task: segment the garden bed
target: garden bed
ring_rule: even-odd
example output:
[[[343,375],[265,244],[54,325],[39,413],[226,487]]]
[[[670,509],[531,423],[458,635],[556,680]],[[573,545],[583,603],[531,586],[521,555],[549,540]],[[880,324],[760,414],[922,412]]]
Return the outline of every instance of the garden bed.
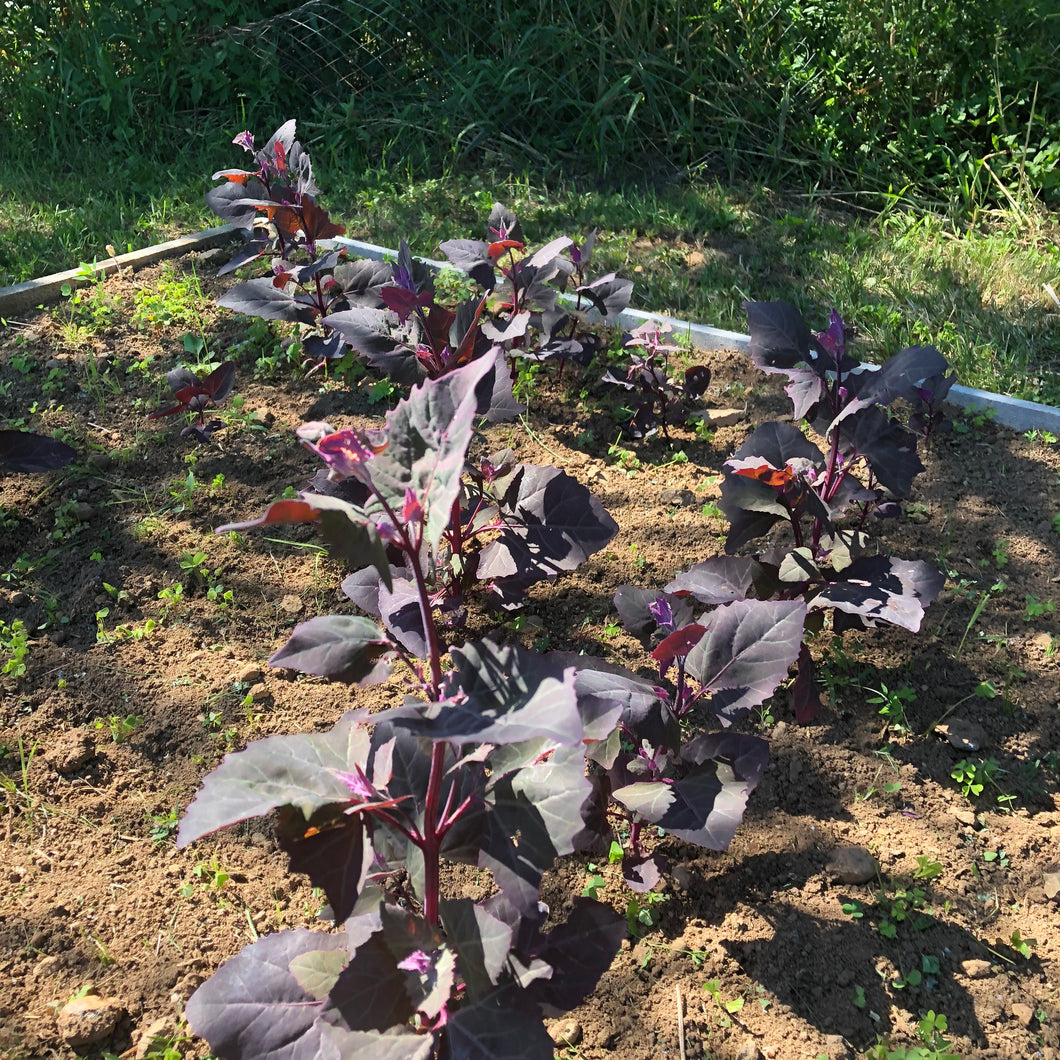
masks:
[[[2,878],[0,1057],[73,1056],[56,1013],[84,990],[114,1000],[115,1031],[79,1054],[164,1055],[205,1056],[204,1044],[184,1038],[182,1007],[196,986],[258,934],[315,923],[324,899],[277,857],[270,830],[258,823],[176,850],[175,823],[221,755],[268,734],[327,730],[350,704],[348,689],[265,666],[298,621],[339,608],[341,572],[300,528],[265,528],[240,539],[212,533],[218,525],[248,518],[314,474],[319,463],[292,434],[304,420],[371,426],[398,396],[365,377],[348,387],[296,372],[274,330],[212,308],[213,297],[228,286],[199,255],[94,283],[53,308],[25,313],[0,335],[0,416],[45,433],[67,429],[80,457],[67,472],[3,478],[0,621],[29,630],[24,673],[4,676]],[[632,932],[591,998],[552,1029],[568,1031],[570,1057],[741,1056],[844,1058],[887,1037],[895,1047],[914,1045],[922,1012],[944,1013],[958,1055],[1055,1057],[1058,1040],[1058,906],[1044,892],[1060,848],[1057,625],[1060,442],[1005,430],[979,415],[932,439],[905,518],[875,528],[895,555],[932,561],[948,571],[947,586],[916,635],[893,627],[812,642],[831,700],[813,725],[797,726],[783,692],[744,727],[769,737],[772,759],[729,851],[715,854],[664,836],[658,844],[673,865],[655,899],[634,897],[602,858],[567,856],[546,879],[542,899],[559,912],[587,887],[631,918]],[[651,675],[648,649],[619,626],[612,597],[622,583],[658,588],[697,561],[722,550],[726,527],[716,507],[722,465],[757,423],[791,415],[782,387],[734,350],[699,355],[713,372],[705,406],[739,412],[711,433],[683,427],[645,441],[621,440],[608,411],[615,398],[593,378],[543,367],[530,389],[526,421],[485,429],[481,452],[511,447],[521,459],[557,465],[591,489],[620,526],[611,543],[574,573],[532,590],[528,606],[501,634],[529,645],[590,653]],[[197,449],[170,421],[145,418],[166,403],[165,370],[194,359],[235,360],[238,373],[225,429]],[[969,697],[948,719],[980,727],[974,751],[921,732],[987,680],[996,698]],[[834,850],[864,846],[881,868],[866,884],[841,883],[828,862]],[[966,797],[951,774],[959,762],[990,760],[998,769],[979,797]],[[450,892],[478,897],[489,881],[466,868],[447,881]],[[376,707],[400,694],[397,681],[354,693],[357,705]],[[908,686],[903,718],[867,700]],[[472,613],[469,637],[490,631],[495,616]]]

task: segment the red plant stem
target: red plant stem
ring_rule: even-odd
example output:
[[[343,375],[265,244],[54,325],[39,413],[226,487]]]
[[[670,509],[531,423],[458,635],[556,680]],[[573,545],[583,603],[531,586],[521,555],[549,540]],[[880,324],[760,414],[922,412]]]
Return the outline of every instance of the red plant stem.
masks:
[[[423,916],[431,924],[436,926],[439,922],[440,874],[440,849],[443,833],[443,823],[439,816],[439,805],[442,779],[444,771],[446,743],[440,742],[435,744],[432,752],[431,767],[424,810],[424,822],[422,839],[419,844],[424,860],[424,879]]]

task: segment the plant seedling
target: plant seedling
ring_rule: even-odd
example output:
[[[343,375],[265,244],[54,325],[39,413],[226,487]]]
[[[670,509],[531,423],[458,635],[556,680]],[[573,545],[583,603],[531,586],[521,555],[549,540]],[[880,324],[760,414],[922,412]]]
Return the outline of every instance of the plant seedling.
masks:
[[[867,699],[866,703],[880,706],[879,714],[889,719],[890,726],[897,734],[905,733],[911,731],[906,716],[906,706],[916,700],[915,690],[909,684],[897,689],[891,690],[882,682],[879,689],[864,689],[874,692],[874,696]]]
[[[745,1003],[745,998],[739,997],[726,1001],[722,999],[719,979],[712,979],[702,984],[702,988],[712,1000],[715,1008],[715,1020],[720,1027],[727,1029],[732,1026],[731,1016],[741,1011]]]
[[[223,421],[216,419],[208,423],[205,418],[206,412],[228,396],[233,389],[235,377],[235,362],[225,361],[201,380],[187,367],[180,366],[167,373],[166,379],[177,403],[167,408],[150,414],[147,419],[156,419],[187,411],[195,416],[194,420],[181,431],[181,437],[192,436],[200,442],[207,442],[215,431],[223,427]]]

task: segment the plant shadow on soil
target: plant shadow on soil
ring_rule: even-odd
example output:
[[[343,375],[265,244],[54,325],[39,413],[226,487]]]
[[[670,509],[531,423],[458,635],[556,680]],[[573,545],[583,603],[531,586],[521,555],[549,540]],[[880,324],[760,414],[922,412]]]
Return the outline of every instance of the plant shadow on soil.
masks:
[[[347,688],[270,669],[264,661],[305,617],[352,607],[337,590],[343,571],[320,556],[306,527],[248,531],[242,540],[212,533],[217,525],[253,517],[289,487],[300,488],[317,466],[292,435],[305,419],[376,424],[386,408],[365,393],[293,375],[269,384],[253,379],[254,350],[234,349],[244,414],[196,452],[171,418],[146,425],[145,414],[165,402],[157,378],[183,358],[182,328],[131,329],[124,322],[74,340],[43,313],[0,335],[0,414],[36,430],[69,429],[84,454],[73,468],[50,477],[8,476],[1,481],[0,619],[32,631],[25,676],[3,680],[0,971],[12,984],[0,999],[0,1056],[74,1056],[58,1038],[52,1008],[87,985],[122,1002],[124,1015],[112,1038],[83,1054],[130,1049],[156,1020],[179,1038],[182,1006],[197,984],[259,932],[316,924],[321,901],[300,877],[290,878],[266,823],[247,824],[178,852],[167,829],[223,754],[263,735],[327,729],[352,703]],[[944,1012],[961,1056],[1023,1057],[1058,1047],[1056,906],[1044,897],[1042,876],[1060,843],[1058,622],[1055,607],[1030,616],[1026,599],[1059,603],[1059,447],[967,418],[927,449],[907,518],[873,527],[888,552],[945,566],[948,586],[917,634],[890,628],[816,638],[810,646],[833,691],[818,724],[796,727],[784,692],[746,725],[770,739],[772,760],[728,852],[708,852],[665,836],[657,841],[673,865],[651,926],[640,924],[591,999],[570,1015],[581,1030],[580,1058],[676,1056],[675,989],[684,998],[686,1055],[733,1057],[750,1043],[774,1060],[848,1056],[883,1034],[909,1047],[919,1011]],[[788,414],[784,392],[735,352],[702,355],[714,371],[708,405],[747,407],[747,420],[698,438],[687,426],[645,441],[619,440],[637,463],[614,454],[613,394],[592,379],[541,371],[525,422],[486,430],[482,452],[513,446],[525,461],[557,464],[591,488],[620,525],[615,539],[578,572],[532,589],[521,629],[486,606],[471,613],[467,637],[497,630],[524,643],[603,656],[648,675],[656,672],[646,646],[617,627],[612,596],[621,583],[656,587],[724,546],[725,525],[714,513],[721,465],[758,421]],[[962,758],[998,760],[1000,792],[1017,795],[1008,813],[994,790],[966,799],[950,774]],[[591,856],[563,858],[546,880],[544,898],[558,917],[585,885]],[[924,890],[923,930],[879,934],[880,903],[914,887]],[[877,880],[840,886],[826,870],[832,850],[863,845],[880,864]],[[922,732],[963,698],[951,717],[979,725],[985,742],[974,753]],[[205,308],[201,329],[216,360],[243,340],[243,325]],[[904,733],[866,701],[880,686],[913,688]],[[222,609],[180,563],[200,550],[234,600]],[[724,1024],[701,986],[710,978],[745,1005]],[[353,694],[356,705],[382,706],[403,693],[398,680]],[[162,276],[160,268],[106,282],[123,299]],[[90,358],[118,388],[101,407],[88,387]],[[625,911],[633,895],[610,876],[600,896]],[[56,366],[65,377],[47,408],[40,389]],[[896,987],[927,956],[939,971]],[[1011,945],[1014,930],[1037,944],[1028,960]],[[157,594],[181,581],[182,599],[169,607]],[[994,682],[995,699],[967,698],[982,681]],[[118,625],[140,630],[149,618],[159,623],[150,635],[118,634]],[[155,358],[148,377],[125,370],[147,355]],[[920,857],[940,865],[934,878],[917,878]],[[110,719],[140,719],[115,741]],[[207,295],[225,288],[196,266]],[[203,1056],[201,1043],[182,1043],[185,1056]],[[842,910],[856,901],[867,911],[857,920]],[[484,886],[456,872],[453,886]],[[190,469],[197,488],[180,495]]]

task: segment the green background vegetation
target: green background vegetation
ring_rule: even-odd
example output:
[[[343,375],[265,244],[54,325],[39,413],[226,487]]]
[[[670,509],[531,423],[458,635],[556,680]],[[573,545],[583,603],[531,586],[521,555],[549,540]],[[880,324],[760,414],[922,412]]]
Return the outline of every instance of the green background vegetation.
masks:
[[[1054,306],[1042,288],[1060,277],[1052,209],[1060,200],[1060,6],[1053,0],[587,0],[576,7],[562,0],[506,5],[485,2],[228,0],[9,2],[0,25],[0,129],[9,147],[0,160],[0,284],[105,257],[104,245],[141,246],[212,221],[201,204],[211,172],[243,161],[229,139],[245,127],[265,138],[284,118],[296,117],[327,204],[355,235],[392,246],[403,235],[420,255],[436,256],[437,240],[476,233],[492,198],[502,199],[530,220],[532,238],[599,225],[620,266],[639,268],[636,304],[742,330],[741,298],[790,297],[812,315],[835,303],[860,326],[867,355],[881,355],[902,343],[934,341],[957,363],[963,382],[1050,401],[1059,401]],[[689,248],[706,249],[705,262],[690,266]]]

